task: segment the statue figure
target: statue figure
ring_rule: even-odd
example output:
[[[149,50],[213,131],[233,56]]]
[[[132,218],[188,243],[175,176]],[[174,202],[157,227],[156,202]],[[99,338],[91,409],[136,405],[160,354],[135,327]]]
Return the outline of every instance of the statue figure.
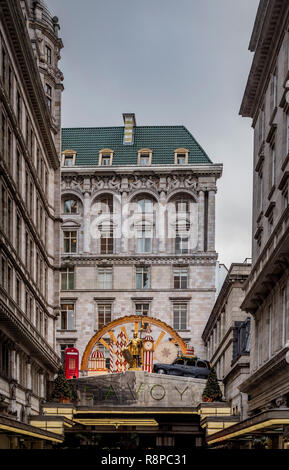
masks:
[[[141,338],[139,338],[137,333],[135,332],[132,339],[131,340],[127,345],[126,349],[124,351],[123,350],[125,359],[129,362],[130,366],[129,368],[131,369],[140,368],[141,366],[142,343],[142,342]]]

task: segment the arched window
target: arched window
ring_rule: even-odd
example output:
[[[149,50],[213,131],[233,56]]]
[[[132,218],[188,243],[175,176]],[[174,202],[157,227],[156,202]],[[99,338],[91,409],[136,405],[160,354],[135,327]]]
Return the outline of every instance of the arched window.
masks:
[[[79,210],[79,207],[78,200],[73,198],[68,198],[70,199],[65,199],[63,205],[63,213],[66,214],[78,214]]]

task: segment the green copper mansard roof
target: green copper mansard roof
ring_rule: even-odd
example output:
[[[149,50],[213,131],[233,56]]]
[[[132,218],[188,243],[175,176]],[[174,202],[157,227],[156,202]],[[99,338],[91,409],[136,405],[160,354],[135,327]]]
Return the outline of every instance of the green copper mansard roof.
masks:
[[[178,148],[182,147],[189,150],[188,164],[205,164],[212,163],[210,159],[206,153],[186,128],[181,126],[136,126],[134,129],[134,143],[131,145],[123,145],[124,127],[69,128],[62,128],[62,151],[70,149],[76,151],[76,158],[75,165],[86,166],[94,166],[98,165],[99,157],[99,151],[105,148],[111,148],[114,152],[112,165],[138,165],[138,151],[144,148],[148,148],[152,150],[152,165],[167,165],[174,164],[174,151]]]

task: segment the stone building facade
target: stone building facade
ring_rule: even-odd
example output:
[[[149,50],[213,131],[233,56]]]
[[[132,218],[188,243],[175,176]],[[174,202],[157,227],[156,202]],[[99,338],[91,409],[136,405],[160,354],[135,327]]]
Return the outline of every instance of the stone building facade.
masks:
[[[55,323],[59,309],[59,272],[60,254],[59,250],[60,150],[60,107],[63,76],[57,66],[62,42],[58,35],[57,18],[52,18],[43,1],[16,1],[0,0],[0,7],[0,179],[0,351],[0,428],[6,425],[13,426],[18,420],[18,435],[25,429],[30,436],[29,417],[39,412],[40,404],[46,396],[47,381],[52,379],[59,364],[59,358],[56,352]],[[17,438],[10,438],[1,432],[0,447],[17,446]]]
[[[246,296],[240,308],[252,316],[250,359],[250,374],[240,385],[240,391],[248,395],[248,418],[224,432],[218,433],[211,439],[211,444],[230,439],[251,439],[251,446],[258,440],[258,445],[276,448],[288,448],[289,390],[289,365],[288,361],[289,341],[289,311],[288,307],[289,291],[289,211],[288,198],[289,126],[289,2],[281,0],[260,0],[249,47],[254,55],[240,111],[241,116],[251,118],[254,131],[252,250],[252,268],[244,287]]]
[[[63,129],[62,178],[61,182],[62,200],[62,262],[61,285],[61,312],[57,332],[57,340],[62,358],[64,349],[68,345],[77,347],[81,357],[89,340],[104,324],[124,315],[144,314],[156,317],[173,327],[186,342],[193,345],[197,354],[204,358],[205,351],[201,335],[214,302],[216,289],[215,278],[217,255],[215,248],[215,204],[216,182],[222,172],[222,165],[212,163],[204,151],[184,126],[137,126],[134,114],[124,114],[124,127]],[[177,213],[181,217],[178,228],[172,215]],[[186,226],[190,235],[185,234]]]
[[[230,405],[233,414],[245,418],[247,417],[247,395],[241,393],[238,387],[247,377],[249,373],[250,363],[250,331],[251,315],[241,310],[240,306],[243,302],[245,293],[243,289],[244,283],[247,279],[251,269],[251,265],[246,262],[242,264],[237,263],[233,263],[230,268],[227,275],[202,335],[207,351],[207,358],[214,366],[217,373],[218,379],[223,381],[224,385],[224,394],[225,398]]]
[[[289,239],[288,210],[289,112],[289,106],[287,94],[289,87],[289,3],[275,0],[271,2],[261,0],[250,44],[250,50],[254,51],[253,62],[240,112],[243,116],[252,118],[254,131],[253,235],[252,252],[252,271],[245,286],[246,295],[241,308],[253,314],[252,332],[251,375],[242,386],[242,390],[250,394],[249,413],[255,413],[265,408],[287,404],[289,369],[285,357],[288,350],[289,330],[288,294],[289,290],[288,267],[288,246]]]

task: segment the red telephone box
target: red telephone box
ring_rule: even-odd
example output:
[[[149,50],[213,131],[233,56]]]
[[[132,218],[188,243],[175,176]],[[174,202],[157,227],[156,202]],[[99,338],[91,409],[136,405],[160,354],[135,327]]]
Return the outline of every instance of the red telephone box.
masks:
[[[79,376],[79,351],[75,348],[66,348],[65,351],[65,374],[67,379],[78,378]]]

